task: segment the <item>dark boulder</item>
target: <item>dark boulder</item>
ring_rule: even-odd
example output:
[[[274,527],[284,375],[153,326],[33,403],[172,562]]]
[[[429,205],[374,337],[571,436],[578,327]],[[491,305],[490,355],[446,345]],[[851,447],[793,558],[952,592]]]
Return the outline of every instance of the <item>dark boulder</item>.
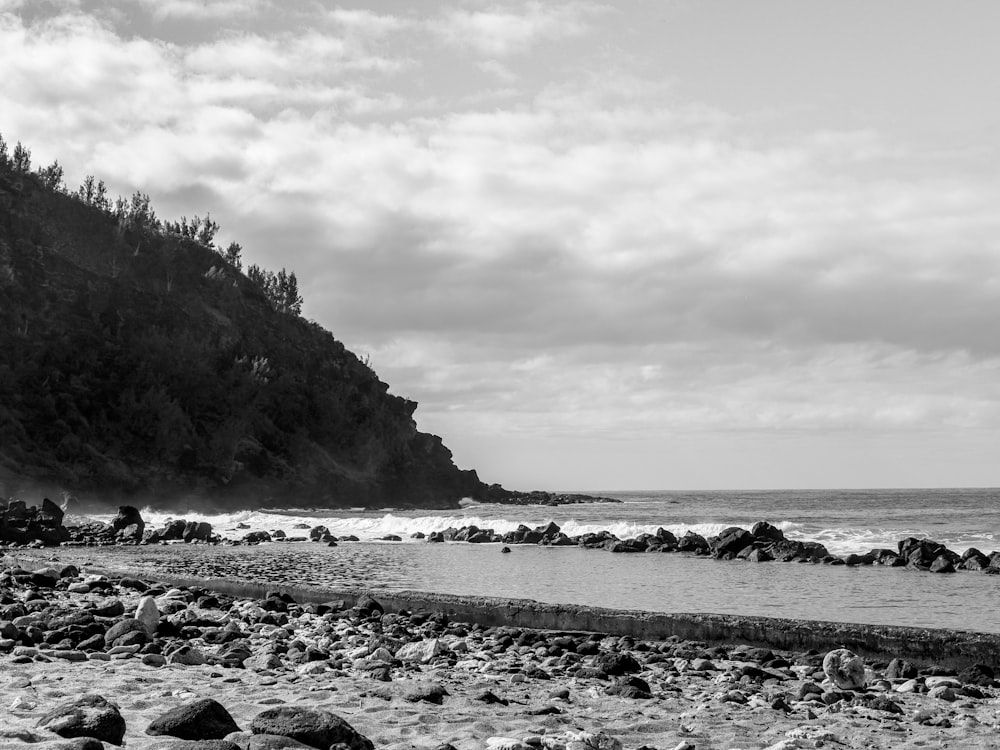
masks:
[[[64,515],[64,511],[48,498],[44,498],[38,513],[38,521],[42,526],[50,528],[56,528],[62,526]]]
[[[350,750],[374,750],[374,745],[370,740],[359,733],[345,720],[339,716],[328,711],[290,706],[281,706],[261,712],[251,721],[251,731],[255,734],[268,734],[289,737],[312,747],[325,750],[335,745],[341,745]]]
[[[647,548],[647,542],[643,539],[627,539],[616,542],[610,547],[610,551],[614,553],[634,553],[645,552]]]
[[[611,676],[619,676],[641,671],[641,667],[637,661],[628,653],[610,652],[603,652],[598,654],[594,661],[594,667]]]
[[[190,521],[185,524],[184,532],[182,537],[185,542],[190,542],[199,541],[206,542],[210,540],[212,533],[212,525],[206,522],[200,522]]]
[[[120,506],[116,515],[111,523],[111,527],[115,534],[123,538],[141,540],[145,527],[145,523],[140,514],[139,510],[132,506]]]
[[[942,554],[935,558],[929,567],[930,572],[937,573],[953,573],[957,571],[951,559],[946,555]]]
[[[734,556],[746,547],[752,544],[754,540],[753,536],[745,529],[738,527],[729,527],[721,532],[710,544],[712,551],[717,557],[730,556]]]
[[[771,541],[783,541],[785,537],[782,531],[766,521],[758,521],[751,529],[750,533],[755,539]]]
[[[240,540],[245,544],[256,544],[264,542],[270,542],[272,539],[271,535],[266,531],[261,530],[248,533]]]
[[[126,729],[126,723],[121,715],[117,705],[96,694],[91,694],[59,705],[38,720],[37,726],[53,732],[64,738],[89,737],[116,745],[121,745]]]
[[[166,541],[177,540],[183,539],[184,533],[187,523],[182,519],[178,519],[167,522],[159,532],[161,538]]]
[[[107,630],[104,636],[105,642],[108,647],[112,647],[118,645],[129,645],[139,642],[140,644],[144,643],[148,640],[145,627],[142,623],[135,619],[131,618],[127,618],[118,622]]]
[[[677,547],[678,541],[675,535],[666,529],[659,527],[655,535],[661,548],[664,549],[674,549]]]
[[[170,710],[152,721],[146,729],[146,734],[154,736],[167,735],[187,740],[219,740],[231,733],[240,731],[233,718],[223,706],[213,699],[207,698],[187,703]]]
[[[709,547],[708,541],[701,535],[691,531],[687,531],[683,537],[678,542],[677,551],[696,552],[704,552],[708,551]]]

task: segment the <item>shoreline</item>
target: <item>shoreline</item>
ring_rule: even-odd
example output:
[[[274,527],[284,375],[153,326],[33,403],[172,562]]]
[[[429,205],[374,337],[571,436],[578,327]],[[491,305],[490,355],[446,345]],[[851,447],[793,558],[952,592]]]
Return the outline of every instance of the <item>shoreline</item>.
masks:
[[[363,738],[351,747],[395,750],[779,750],[831,746],[890,749],[956,746],[977,750],[995,747],[1000,686],[988,664],[960,670],[940,663],[923,666],[882,653],[867,659],[844,650],[782,649],[740,644],[735,628],[718,644],[673,635],[652,637],[469,622],[458,610],[464,606],[493,617],[526,616],[549,608],[518,601],[406,594],[402,599],[379,593],[377,600],[358,591],[337,601],[311,604],[270,586],[245,596],[226,594],[227,582],[192,578],[192,584],[82,571],[64,563],[29,570],[4,557],[0,562],[0,670],[5,695],[0,711],[0,746],[5,750],[108,750],[125,744],[129,750],[196,750],[176,739],[214,741],[202,750],[262,750],[286,747],[329,749],[329,742],[290,744],[306,714],[339,717]],[[82,740],[75,726],[97,710],[116,714],[120,733],[100,743]],[[226,717],[224,730],[194,716],[209,703]],[[626,622],[637,613],[618,611],[612,621]],[[80,731],[104,731],[97,723]],[[261,736],[270,726],[278,737]],[[288,721],[266,723],[277,714]]]
[[[734,643],[787,650],[830,650],[843,647],[869,658],[904,658],[916,663],[941,665],[959,669],[982,663],[1000,669],[1000,633],[944,628],[930,628],[702,612],[663,612],[541,602],[529,599],[451,594],[411,590],[389,591],[358,587],[295,586],[276,583],[256,584],[244,581],[207,577],[164,574],[156,576],[158,581],[175,586],[198,587],[237,597],[263,597],[268,592],[281,592],[306,605],[340,600],[348,609],[367,597],[375,597],[387,612],[441,612],[453,618],[488,627],[512,627],[559,632],[598,633],[647,640],[662,640],[672,637],[711,644]],[[80,572],[122,578],[132,573],[98,565],[83,565]],[[45,564],[42,558],[33,558],[39,564]]]

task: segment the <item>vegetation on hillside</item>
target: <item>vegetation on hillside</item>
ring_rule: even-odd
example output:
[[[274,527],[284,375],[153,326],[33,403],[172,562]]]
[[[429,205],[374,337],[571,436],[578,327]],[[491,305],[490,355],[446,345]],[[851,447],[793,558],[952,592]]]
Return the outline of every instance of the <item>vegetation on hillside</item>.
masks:
[[[215,246],[218,225],[208,216],[161,221],[143,192],[111,200],[104,182],[88,175],[76,191],[67,190],[59,162],[33,171],[30,151],[19,143],[11,150],[0,136],[0,413],[0,496],[31,489],[62,490],[88,498],[180,504],[201,496],[229,506],[283,505],[415,505],[447,507],[484,489],[473,471],[458,471],[439,438],[418,432],[412,417],[416,403],[393,395],[373,371],[319,325],[300,318],[302,302],[294,272],[273,272],[251,265],[244,271],[240,245]]]

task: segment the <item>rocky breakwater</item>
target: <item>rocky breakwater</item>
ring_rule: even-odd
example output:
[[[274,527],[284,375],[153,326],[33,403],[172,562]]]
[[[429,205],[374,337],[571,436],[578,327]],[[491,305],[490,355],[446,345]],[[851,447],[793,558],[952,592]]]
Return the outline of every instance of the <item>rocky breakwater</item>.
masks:
[[[436,531],[426,535],[427,542],[449,542],[525,544],[556,546],[577,546],[620,553],[681,552],[727,560],[737,559],[760,563],[773,561],[855,566],[863,565],[902,566],[937,573],[952,573],[961,570],[1000,574],[1000,552],[985,553],[975,548],[958,553],[933,540],[910,537],[898,541],[896,550],[881,548],[858,554],[832,555],[821,542],[788,539],[780,529],[764,520],[750,528],[728,527],[718,535],[706,537],[689,530],[679,538],[667,529],[623,539],[606,530],[574,536],[566,535],[555,522],[533,528],[521,525],[515,530],[501,534],[491,529],[473,525]],[[326,539],[321,533],[310,537],[317,541]]]
[[[148,527],[139,510],[132,506],[120,506],[115,517],[108,523],[80,518],[76,524],[69,527],[65,544],[75,546],[105,546],[119,544],[139,544],[148,545],[164,543],[181,542],[220,543],[221,539],[208,522],[189,521],[182,519],[170,520],[158,529]]]
[[[71,536],[63,524],[64,513],[62,509],[46,497],[39,506],[27,506],[25,502],[20,500],[11,500],[6,503],[0,503],[0,543],[27,545],[32,544],[36,546],[56,545],[68,540]]]
[[[621,750],[627,748],[754,748],[939,746],[992,747],[997,733],[1000,686],[989,663],[958,671],[899,659],[865,659],[845,649],[796,652],[734,644],[711,644],[679,639],[645,640],[601,634],[483,626],[455,620],[442,611],[389,612],[373,597],[305,605],[276,590],[260,598],[234,597],[195,587],[175,587],[129,577],[82,575],[70,565],[28,571],[11,564],[0,568],[0,659],[4,696],[0,714],[0,747],[94,750],[125,745],[136,750],[314,748],[318,750],[427,747],[496,750]]]

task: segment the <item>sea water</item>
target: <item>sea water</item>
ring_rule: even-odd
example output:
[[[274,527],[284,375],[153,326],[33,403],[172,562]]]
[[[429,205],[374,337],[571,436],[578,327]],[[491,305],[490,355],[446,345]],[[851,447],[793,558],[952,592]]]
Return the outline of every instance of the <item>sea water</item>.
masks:
[[[468,504],[458,511],[248,511],[224,515],[205,515],[192,512],[170,516],[211,522],[215,531],[233,540],[252,530],[284,531],[288,536],[307,536],[309,528],[321,524],[338,536],[353,534],[361,540],[332,547],[311,543],[272,543],[249,547],[219,547],[180,545],[73,551],[73,556],[99,565],[104,560],[152,574],[157,572],[331,588],[369,588],[375,592],[407,590],[534,599],[539,601],[665,612],[710,612],[1000,632],[1000,577],[970,572],[940,575],[902,568],[833,566],[802,563],[723,561],[677,553],[614,554],[604,550],[511,545],[511,554],[502,554],[498,544],[432,543],[412,539],[410,535],[470,525],[506,532],[522,524],[532,527],[555,521],[569,536],[606,529],[623,538],[664,527],[679,536],[690,530],[707,536],[733,525],[748,528],[758,520],[768,520],[793,539],[821,541],[834,555],[890,547],[904,537],[931,538],[959,552],[973,546],[988,554],[1000,546],[1000,489],[919,490],[651,492],[602,492],[622,501],[552,507]],[[142,513],[148,524],[158,527],[169,517],[146,509]],[[406,542],[378,541],[392,533]]]

